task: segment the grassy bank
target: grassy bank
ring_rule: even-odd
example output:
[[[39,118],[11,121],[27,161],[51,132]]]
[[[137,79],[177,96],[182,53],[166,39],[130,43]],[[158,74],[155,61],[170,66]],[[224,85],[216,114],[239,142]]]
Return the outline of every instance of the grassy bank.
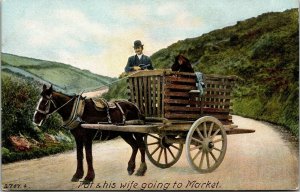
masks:
[[[74,148],[74,144],[72,143],[68,143],[66,144],[61,144],[53,146],[49,146],[44,148],[35,148],[29,151],[21,151],[23,152],[17,151],[11,151],[6,148],[3,147],[1,150],[2,152],[2,162],[3,164],[10,163],[23,160],[26,160],[38,158],[50,155],[59,153],[64,152],[68,150],[73,150]]]
[[[34,126],[32,122],[33,113],[34,113],[37,102],[40,97],[39,83],[8,73],[1,71],[1,80],[2,88],[1,86],[2,116],[2,125],[1,130],[2,138],[1,143],[2,163],[8,163],[26,159],[36,158],[73,149],[74,145],[74,141],[71,135],[67,130],[59,129],[62,121],[58,115],[52,115],[40,129]],[[17,137],[26,140],[26,149],[18,147],[11,140],[12,137]]]

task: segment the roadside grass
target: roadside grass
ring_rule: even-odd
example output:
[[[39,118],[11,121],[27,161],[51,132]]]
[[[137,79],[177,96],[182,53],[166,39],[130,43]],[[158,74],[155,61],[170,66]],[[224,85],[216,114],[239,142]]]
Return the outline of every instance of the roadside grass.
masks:
[[[2,147],[1,152],[2,150],[2,163],[5,164],[23,160],[26,160],[38,158],[67,151],[69,150],[73,150],[75,148],[74,143],[67,143],[63,144],[58,144],[41,148],[33,148],[32,150],[28,151],[18,151],[10,150],[6,148]]]

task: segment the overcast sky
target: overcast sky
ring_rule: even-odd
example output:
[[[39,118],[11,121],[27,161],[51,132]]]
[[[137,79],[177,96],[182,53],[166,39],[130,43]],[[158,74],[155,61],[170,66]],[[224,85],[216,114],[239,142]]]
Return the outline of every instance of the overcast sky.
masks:
[[[83,69],[87,69],[95,73],[108,76],[116,77],[123,72],[129,56],[134,54],[133,47],[133,40],[140,39],[144,45],[144,53],[149,56],[159,50],[166,47],[175,42],[188,38],[200,36],[213,30],[236,24],[236,22],[268,12],[275,12],[298,7],[298,0],[2,0],[2,52],[40,59],[61,62]]]

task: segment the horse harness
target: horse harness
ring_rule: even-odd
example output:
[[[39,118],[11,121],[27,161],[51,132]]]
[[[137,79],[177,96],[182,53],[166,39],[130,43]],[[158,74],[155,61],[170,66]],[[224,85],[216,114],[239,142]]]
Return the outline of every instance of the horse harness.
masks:
[[[83,114],[85,105],[85,99],[80,95],[79,95],[75,97],[75,99],[71,113],[69,117],[66,121],[63,121],[63,127],[70,129],[70,130],[76,128],[79,124],[83,122],[82,118],[81,118]]]
[[[92,102],[93,101],[95,108],[97,111],[101,111],[106,110],[108,122],[97,122],[100,123],[106,123],[113,124],[112,119],[110,114],[110,110],[113,109],[117,108],[121,113],[122,115],[122,122],[117,124],[125,125],[126,117],[124,111],[120,105],[119,103],[122,102],[129,102],[124,100],[117,100],[110,102],[107,101],[103,98],[98,97],[100,98],[98,98],[91,98]]]
[[[85,103],[85,99],[79,95],[75,97],[75,99],[71,113],[69,117],[66,121],[63,122],[63,127],[70,129],[70,130],[76,128],[79,124],[83,123],[82,116],[84,111]],[[106,110],[107,116],[107,122],[97,122],[100,123],[106,123],[113,124],[112,119],[110,114],[110,110],[116,108],[121,112],[122,116],[122,122],[117,124],[121,124],[124,125],[126,120],[126,117],[124,111],[120,105],[119,102],[123,102],[121,100],[119,101],[107,102],[105,99],[101,98],[90,98],[93,102],[96,109],[96,110],[101,111]]]
[[[65,106],[73,100],[75,99],[70,116],[67,120],[63,121],[63,127],[67,128],[67,129],[71,130],[77,127],[82,123],[83,123],[82,116],[84,112],[85,104],[85,98],[80,95],[82,94],[75,96],[61,106],[59,107],[58,108],[54,101],[52,95],[46,97],[47,103],[46,101],[46,105],[47,105],[45,110],[36,109],[37,112],[44,114],[48,117]],[[122,122],[117,124],[125,125],[126,117],[124,111],[120,105],[119,103],[122,102],[129,102],[125,100],[116,100],[112,102],[107,102],[104,98],[91,98],[95,108],[97,111],[101,111],[106,110],[108,122],[97,122],[100,123],[106,123],[113,124],[112,119],[110,114],[110,110],[116,108],[121,112],[122,116]],[[55,108],[54,112],[49,113],[51,103]],[[136,106],[138,110],[140,115],[140,109]]]

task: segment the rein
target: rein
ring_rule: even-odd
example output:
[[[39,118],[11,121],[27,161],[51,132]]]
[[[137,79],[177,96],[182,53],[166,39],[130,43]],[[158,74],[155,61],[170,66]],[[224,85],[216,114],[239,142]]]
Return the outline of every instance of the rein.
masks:
[[[74,99],[76,97],[72,97],[71,99],[61,106],[53,111],[54,112],[52,112],[48,115],[51,115],[61,109]]]
[[[73,97],[68,101],[61,106],[57,108],[57,106],[53,100],[52,95],[50,96],[46,96],[47,101],[46,104],[47,105],[46,110],[43,111],[43,110],[38,109],[38,105],[37,107],[35,111],[36,111],[45,115],[46,115],[46,119],[48,118],[54,113],[61,109],[69,103],[75,98],[77,97]],[[54,104],[55,110],[50,113],[49,112],[51,104],[52,102],[53,106]]]
[[[99,87],[95,89],[89,90],[89,92],[91,92],[99,89],[100,90],[105,87],[109,87],[111,85],[118,83],[118,82],[124,80],[122,79],[126,79],[140,72],[140,70],[138,71],[132,72],[131,74],[116,80],[112,82],[105,85]],[[84,92],[83,90],[82,93]]]
[[[77,97],[72,97],[71,99],[58,108],[57,108],[52,112],[48,114],[47,113],[48,117],[50,116],[54,113],[61,109],[69,103],[75,98]],[[54,107],[56,107],[56,106],[53,100],[52,101],[52,97],[50,101],[54,104]]]

